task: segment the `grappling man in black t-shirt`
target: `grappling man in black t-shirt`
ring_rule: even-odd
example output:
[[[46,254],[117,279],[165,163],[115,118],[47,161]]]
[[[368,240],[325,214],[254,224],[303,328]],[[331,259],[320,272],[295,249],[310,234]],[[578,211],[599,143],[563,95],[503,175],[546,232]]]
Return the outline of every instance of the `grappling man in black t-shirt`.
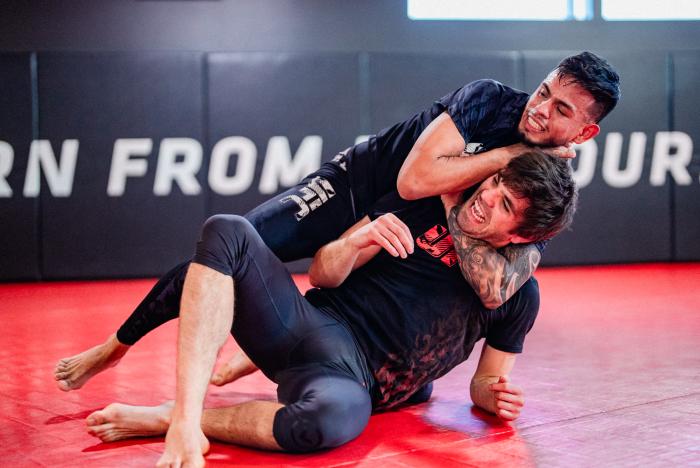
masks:
[[[510,300],[492,312],[486,309],[458,271],[456,250],[464,247],[462,235],[480,239],[497,249],[513,243],[536,242],[550,238],[571,223],[577,196],[569,163],[534,151],[510,161],[506,167],[477,187],[463,204],[453,195],[408,202],[393,193],[381,198],[358,223],[316,253],[309,274],[315,288],[302,297],[284,266],[245,218],[232,215],[217,215],[206,222],[184,288],[181,311],[203,314],[181,314],[178,372],[189,372],[187,385],[178,387],[175,406],[166,404],[152,408],[111,405],[87,418],[91,432],[105,441],[140,435],[163,435],[179,410],[179,421],[197,421],[197,426],[168,431],[166,447],[175,442],[197,452],[185,452],[196,464],[208,447],[206,437],[266,449],[303,452],[338,446],[356,437],[365,427],[371,412],[426,399],[430,383],[466,359],[479,338],[487,339],[469,390],[475,404],[506,419],[516,419],[523,404],[522,392],[506,379],[538,312],[539,296],[536,280],[530,279]],[[278,385],[278,402],[253,401],[226,408],[202,410],[194,392],[204,395],[215,357],[229,330],[255,365]],[[458,233],[453,242],[446,228]]]

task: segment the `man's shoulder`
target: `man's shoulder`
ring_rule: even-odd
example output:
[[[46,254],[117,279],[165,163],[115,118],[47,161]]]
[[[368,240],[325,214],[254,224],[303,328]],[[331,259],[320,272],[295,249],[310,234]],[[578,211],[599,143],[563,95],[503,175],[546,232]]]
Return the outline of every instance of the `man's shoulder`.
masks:
[[[465,85],[460,89],[464,92],[457,94],[461,94],[461,98],[472,97],[481,97],[485,99],[489,99],[497,98],[501,100],[505,98],[526,98],[530,96],[525,92],[504,84],[502,82],[492,79],[478,79],[480,80],[473,81]]]
[[[510,246],[516,246],[536,248],[538,252],[542,255],[547,247],[549,240],[541,240],[533,242],[521,244],[508,244],[505,246],[497,249],[500,253],[504,253],[505,249]]]
[[[467,84],[458,90],[442,98],[441,103],[453,119],[465,141],[469,141],[480,131],[486,131],[492,133],[506,127],[512,127],[514,123],[519,117],[529,98],[528,94],[492,79],[481,79]]]

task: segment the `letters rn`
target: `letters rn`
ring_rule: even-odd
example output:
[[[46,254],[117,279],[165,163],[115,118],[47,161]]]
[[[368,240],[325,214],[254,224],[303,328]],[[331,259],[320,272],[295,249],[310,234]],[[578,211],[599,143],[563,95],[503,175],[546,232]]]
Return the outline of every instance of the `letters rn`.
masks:
[[[272,194],[283,188],[294,185],[304,176],[320,167],[322,152],[322,137],[314,135],[304,137],[293,155],[287,136],[274,136],[268,140],[257,190],[262,194]],[[52,197],[67,197],[71,195],[78,157],[79,141],[74,138],[62,141],[60,153],[57,157],[49,140],[35,140],[31,142],[22,191],[23,197],[36,197],[40,192],[42,173]],[[213,146],[209,163],[207,181],[211,190],[220,195],[235,195],[247,191],[253,184],[258,156],[257,146],[250,139],[240,136],[222,138]],[[203,190],[197,178],[203,162],[203,150],[199,141],[189,138],[165,138],[160,141],[155,169],[153,193],[158,196],[169,196],[175,184],[185,195],[197,195]],[[651,186],[664,186],[669,173],[677,185],[689,185],[693,181],[688,171],[694,150],[691,137],[684,132],[657,132],[654,139],[649,176]],[[647,136],[641,132],[633,132],[630,136],[626,160],[622,166],[623,134],[615,132],[607,133],[602,159],[602,178],[608,185],[618,188],[632,187],[641,180],[644,165]],[[150,138],[120,138],[114,142],[108,178],[105,182],[107,194],[112,197],[122,196],[127,189],[128,179],[146,176],[154,144]],[[599,151],[596,141],[589,141],[577,148],[575,177],[581,187],[588,185],[595,176]],[[8,142],[0,141],[0,198],[10,198],[19,187],[11,187],[8,179],[13,170],[14,150]],[[368,138],[363,135],[357,141]]]

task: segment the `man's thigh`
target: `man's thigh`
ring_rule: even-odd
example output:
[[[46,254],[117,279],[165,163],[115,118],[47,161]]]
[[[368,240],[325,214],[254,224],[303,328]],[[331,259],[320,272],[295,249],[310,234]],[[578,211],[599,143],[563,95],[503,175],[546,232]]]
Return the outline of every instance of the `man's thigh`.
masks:
[[[279,258],[284,262],[312,257],[319,248],[331,241],[336,239],[359,219],[354,204],[351,186],[347,172],[339,163],[331,162],[325,164],[317,171],[304,178],[299,184],[265,202],[244,215],[260,234],[264,241]]]
[[[311,305],[301,294],[285,266],[267,246],[249,221],[239,215],[217,215],[210,218],[204,223],[193,262],[206,266],[231,277],[234,285],[234,302],[232,332],[237,342],[256,365],[272,380],[279,369],[288,367],[288,356],[295,345],[312,330],[333,322],[330,318]]]

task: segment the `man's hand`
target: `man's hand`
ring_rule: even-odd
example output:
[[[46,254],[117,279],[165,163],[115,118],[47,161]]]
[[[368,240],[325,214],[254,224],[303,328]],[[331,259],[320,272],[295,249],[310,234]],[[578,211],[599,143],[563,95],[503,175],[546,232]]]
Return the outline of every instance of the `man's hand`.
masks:
[[[340,238],[325,245],[317,251],[309,268],[309,279],[311,284],[316,287],[327,288],[334,288],[343,283],[352,271],[367,263],[384,248],[391,256],[405,258],[414,251],[414,242],[407,226],[393,214],[387,213],[371,221],[369,216],[365,216],[342,234]]]
[[[517,419],[520,415],[521,410],[524,405],[524,396],[521,388],[511,383],[508,375],[504,375],[499,377],[498,383],[490,384],[489,388],[493,393],[496,411],[496,415],[503,420],[511,421]]]
[[[199,468],[204,467],[205,463],[203,456],[209,449],[209,443],[199,426],[190,426],[175,424],[171,424],[167,433],[165,440],[166,444],[164,453],[155,465],[159,468]]]
[[[550,147],[534,146],[523,143],[518,143],[505,147],[512,156],[512,157],[516,157],[534,149],[541,151],[551,156],[566,159],[572,159],[576,157],[576,153],[571,143],[565,145]]]
[[[346,240],[359,250],[372,245],[377,245],[383,248],[390,254],[395,257],[407,258],[408,254],[413,253],[414,247],[414,242],[409,229],[401,220],[391,213],[388,213],[383,215],[366,225],[355,231]]]
[[[562,146],[543,148],[545,147],[538,148],[544,152],[549,155],[565,159],[572,159],[576,157],[576,153],[571,144],[566,145]]]

